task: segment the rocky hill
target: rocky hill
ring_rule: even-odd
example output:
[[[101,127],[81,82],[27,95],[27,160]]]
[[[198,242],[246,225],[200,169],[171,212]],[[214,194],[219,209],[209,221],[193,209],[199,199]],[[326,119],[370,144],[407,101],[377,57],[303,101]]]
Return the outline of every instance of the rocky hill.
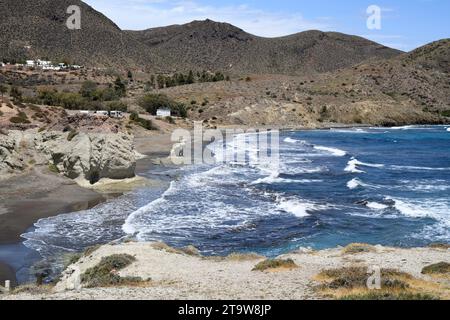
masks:
[[[34,59],[47,57],[54,60],[64,60],[85,65],[109,66],[147,64],[156,64],[156,58],[151,56],[149,51],[139,42],[129,37],[116,25],[103,15],[81,1],[77,0],[60,0],[56,1],[48,0],[0,0],[1,13],[0,26],[0,58],[18,60],[28,58]],[[66,22],[70,15],[65,12],[70,5],[78,5],[81,9],[81,30],[68,30]]]
[[[310,31],[279,38],[262,38],[247,33],[229,24],[210,21],[195,21],[186,25],[172,26],[141,31],[123,31],[109,19],[89,6],[78,0],[0,0],[2,15],[0,22],[0,58],[11,60],[48,57],[53,60],[66,60],[80,64],[99,67],[137,68],[154,72],[166,72],[194,70],[207,70],[241,74],[246,73],[295,74],[332,71],[350,66],[370,58],[387,58],[399,55],[399,51],[388,48],[362,38],[335,33],[325,33],[318,31]],[[69,16],[66,11],[70,5],[78,5],[81,9],[81,30],[69,30],[65,24]]]
[[[152,52],[165,59],[165,62],[175,70],[182,70],[186,71],[190,69],[221,70],[233,73],[280,74],[302,74],[308,72],[323,72],[332,71],[350,66],[370,58],[388,58],[398,55],[400,52],[359,37],[336,33],[326,33],[318,31],[308,31],[284,37],[274,38],[264,38],[255,36],[227,23],[221,23],[208,20],[204,21],[196,21],[183,25],[177,25],[140,31],[129,31],[128,33],[149,47]]]

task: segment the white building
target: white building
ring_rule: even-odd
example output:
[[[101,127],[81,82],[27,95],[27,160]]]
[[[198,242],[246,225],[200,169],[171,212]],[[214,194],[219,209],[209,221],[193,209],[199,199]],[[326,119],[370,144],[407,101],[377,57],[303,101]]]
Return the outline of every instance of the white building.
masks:
[[[26,66],[29,67],[34,67],[36,64],[37,63],[33,60],[26,60]]]
[[[162,109],[158,109],[156,115],[159,117],[166,117],[171,116],[171,110],[167,108],[160,108]]]

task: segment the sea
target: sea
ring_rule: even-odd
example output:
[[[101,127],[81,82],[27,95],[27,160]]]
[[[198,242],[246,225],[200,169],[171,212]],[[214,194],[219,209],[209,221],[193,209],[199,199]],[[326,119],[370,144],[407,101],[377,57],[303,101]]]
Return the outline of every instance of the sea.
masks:
[[[174,247],[193,245],[205,255],[225,255],[235,252],[253,252],[272,257],[300,248],[325,249],[357,242],[402,247],[419,247],[438,242],[450,243],[450,126],[406,126],[390,128],[354,128],[279,132],[279,162],[270,166],[248,162],[229,161],[206,164],[153,168],[145,176],[164,182],[158,187],[148,187],[135,190],[85,211],[68,213],[40,220],[23,237],[27,248],[37,253],[52,265],[55,271],[63,265],[61,258],[66,253],[81,251],[88,247],[130,237],[140,241],[162,241]],[[228,141],[216,141],[208,147],[215,156],[235,151]],[[258,150],[252,150],[252,154],[257,154]]]

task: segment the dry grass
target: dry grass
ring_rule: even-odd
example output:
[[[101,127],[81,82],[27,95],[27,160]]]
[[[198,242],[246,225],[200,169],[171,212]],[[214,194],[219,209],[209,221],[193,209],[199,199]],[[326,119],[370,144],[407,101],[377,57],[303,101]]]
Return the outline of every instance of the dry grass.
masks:
[[[198,249],[193,246],[192,245],[181,248],[180,249],[174,248],[162,242],[156,242],[151,245],[153,249],[161,251],[165,251],[169,253],[178,254],[180,254],[192,256],[198,256],[200,257],[201,255]]]
[[[392,269],[381,269],[381,290],[370,290],[367,286],[367,281],[370,275],[367,272],[367,267],[356,266],[336,269],[331,269],[325,270],[318,274],[314,279],[321,284],[315,288],[322,296],[336,299],[353,300],[432,300],[443,298],[448,298],[448,291],[439,284],[418,279],[407,273]]]
[[[441,262],[427,266],[423,268],[421,273],[424,274],[440,274],[444,275],[446,274],[450,274],[450,263],[444,262]]]
[[[368,244],[360,243],[352,243],[354,244],[350,244],[344,248],[343,247],[342,253],[345,254],[355,254],[372,252],[376,252],[376,248],[373,246]]]
[[[252,270],[253,271],[277,271],[290,270],[294,269],[298,267],[292,259],[267,259],[257,264]]]
[[[450,244],[442,243],[433,243],[429,245],[430,248],[439,249],[447,250],[450,249]]]
[[[26,284],[24,285],[18,286],[11,291],[12,296],[13,295],[20,294],[29,294],[33,295],[46,294],[52,293],[53,285],[44,285],[38,286],[34,284]]]

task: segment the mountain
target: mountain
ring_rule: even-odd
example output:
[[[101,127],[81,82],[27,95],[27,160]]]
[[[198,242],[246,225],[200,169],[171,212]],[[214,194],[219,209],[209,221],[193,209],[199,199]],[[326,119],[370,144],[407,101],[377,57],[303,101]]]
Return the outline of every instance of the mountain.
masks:
[[[87,65],[112,66],[146,64],[152,64],[155,58],[151,56],[150,51],[141,43],[128,36],[116,25],[103,15],[81,1],[77,0],[0,0],[1,13],[0,26],[0,58],[21,60],[25,58],[40,58],[47,57],[54,60],[69,60],[76,63]],[[81,9],[81,30],[68,30],[66,22],[70,15],[65,12],[70,5],[78,5]]]
[[[221,23],[208,20],[204,21],[196,21],[183,25],[177,25],[140,31],[127,31],[137,40],[143,43],[155,54],[164,58],[165,62],[175,70],[201,69],[212,70],[221,70],[233,73],[258,73],[301,74],[307,72],[327,72],[347,67],[371,58],[390,58],[400,54],[400,51],[394,50],[362,38],[338,33],[314,31],[308,31],[284,37],[274,38],[264,38],[255,36],[227,23]]]
[[[219,71],[238,74],[247,73],[268,73],[297,74],[334,71],[369,59],[390,58],[402,53],[362,38],[336,33],[326,33],[318,31],[309,31],[278,38],[267,38],[257,37],[227,23],[220,23],[209,20],[141,31],[124,31],[105,16],[79,0],[0,0],[2,15],[0,22],[0,58],[11,60],[31,59],[48,57],[53,60],[68,60],[80,64],[99,67],[134,68],[166,72],[194,70],[204,70]],[[81,9],[81,30],[69,30],[66,26],[66,21],[70,15],[65,12],[70,5],[78,5]]]

